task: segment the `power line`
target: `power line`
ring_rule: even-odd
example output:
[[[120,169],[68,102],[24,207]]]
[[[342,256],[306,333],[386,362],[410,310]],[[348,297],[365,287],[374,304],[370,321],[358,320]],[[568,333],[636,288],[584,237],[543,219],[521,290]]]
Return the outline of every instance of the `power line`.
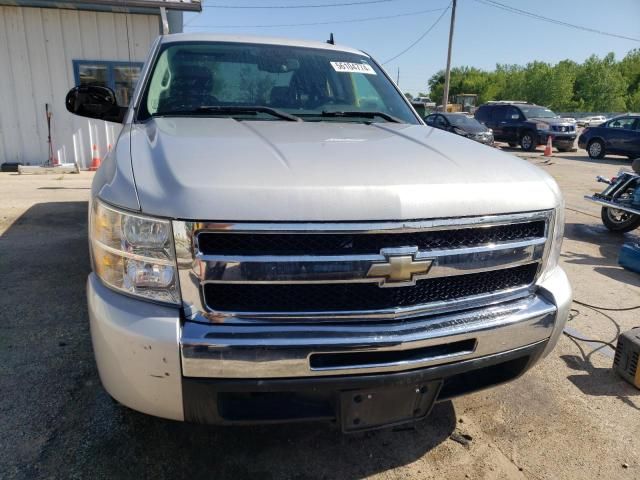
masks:
[[[503,10],[508,12],[551,23],[558,25],[601,35],[613,37],[638,42],[640,42],[640,39],[623,35],[603,31],[583,26],[577,25],[547,17],[503,4],[494,0],[475,0],[476,2]]]
[[[334,20],[308,23],[288,24],[251,25],[192,25],[191,28],[263,28],[286,27],[309,26],[335,24],[355,23],[379,20],[417,15],[444,10],[447,8],[442,8],[416,11],[400,14],[353,19],[341,20]]]
[[[394,2],[400,0],[366,0],[362,1],[345,2],[326,4],[315,4],[293,5],[253,5],[247,6],[224,4],[216,4],[204,3],[204,5],[212,8],[235,9],[288,9],[315,8],[338,7],[362,5],[385,3]]]
[[[388,63],[396,59],[408,51],[416,45],[430,33],[445,15],[450,8],[451,8],[451,4],[448,5],[441,14],[431,26],[417,39],[407,47],[403,50],[394,56],[390,58],[384,62],[382,62],[383,65]]]

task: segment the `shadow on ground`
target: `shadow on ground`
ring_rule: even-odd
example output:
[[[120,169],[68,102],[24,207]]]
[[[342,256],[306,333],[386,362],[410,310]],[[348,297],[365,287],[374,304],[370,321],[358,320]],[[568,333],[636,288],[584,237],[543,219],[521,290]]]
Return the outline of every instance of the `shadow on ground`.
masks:
[[[87,239],[87,202],[82,202],[39,203],[24,213],[0,238],[0,283],[4,291],[0,299],[0,412],[0,434],[4,446],[0,451],[0,478],[255,478],[361,478],[413,462],[449,437],[457,424],[452,402],[437,404],[428,420],[410,427],[345,436],[328,424],[306,424],[227,428],[185,424],[155,418],[134,412],[113,402],[101,387],[93,358],[86,310],[85,281],[90,269]]]
[[[578,341],[570,339],[580,351],[580,355],[563,355],[560,357],[566,364],[571,369],[577,373],[567,377],[583,394],[591,396],[609,396],[617,398],[624,403],[636,410],[640,411],[640,404],[637,403],[637,390],[622,379],[616,374],[612,368],[603,368],[595,367],[591,361],[591,356],[597,353],[598,349],[591,350],[588,354],[583,345]]]
[[[604,225],[596,224],[566,223],[565,228],[565,238],[579,242],[597,245],[599,255],[595,256],[580,252],[572,252],[570,247],[565,247],[561,257],[569,264],[591,266],[596,273],[626,284],[640,287],[640,275],[624,269],[618,265],[618,255],[623,244],[627,242],[640,242],[640,238],[637,234],[638,230],[624,234],[616,234],[609,231]]]

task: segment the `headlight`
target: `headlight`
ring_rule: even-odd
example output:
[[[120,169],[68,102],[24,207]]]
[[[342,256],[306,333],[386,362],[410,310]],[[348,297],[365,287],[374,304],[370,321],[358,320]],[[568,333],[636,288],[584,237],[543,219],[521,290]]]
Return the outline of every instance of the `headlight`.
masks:
[[[551,241],[551,245],[549,247],[549,251],[543,273],[540,278],[541,282],[558,266],[564,234],[564,200],[562,200],[561,204],[555,209],[553,217],[553,228]]]
[[[170,221],[147,217],[118,210],[95,199],[92,204],[90,224],[90,241],[94,270],[98,277],[110,287],[128,294],[152,300],[176,304],[180,302],[177,280],[175,256],[171,234]]]
[[[536,126],[537,130],[542,130],[544,131],[549,130],[549,125],[545,123],[537,123]]]

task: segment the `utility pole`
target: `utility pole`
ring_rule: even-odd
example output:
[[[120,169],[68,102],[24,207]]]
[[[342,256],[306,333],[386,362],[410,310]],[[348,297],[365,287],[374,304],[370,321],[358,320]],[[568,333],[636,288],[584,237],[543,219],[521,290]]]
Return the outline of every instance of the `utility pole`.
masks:
[[[448,49],[447,62],[445,74],[445,81],[442,106],[443,104],[443,112],[447,111],[448,98],[449,94],[450,74],[450,70],[453,38],[455,19],[456,8],[457,0],[452,0],[452,4],[451,21],[450,27]]]
[[[400,75],[400,69],[401,68],[397,67],[397,78],[396,85],[400,86],[399,85]]]

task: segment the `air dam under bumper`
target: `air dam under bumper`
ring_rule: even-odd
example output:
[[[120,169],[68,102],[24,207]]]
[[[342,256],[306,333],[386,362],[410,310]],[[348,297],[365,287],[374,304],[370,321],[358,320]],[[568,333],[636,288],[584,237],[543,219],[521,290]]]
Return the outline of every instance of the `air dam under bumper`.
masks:
[[[336,394],[348,389],[417,381],[442,382],[437,400],[467,393],[515,378],[552,350],[566,322],[571,302],[571,289],[564,271],[557,268],[540,283],[536,293],[522,299],[465,312],[395,322],[363,323],[359,325],[333,324],[334,333],[328,331],[329,325],[270,325],[182,324],[179,309],[158,305],[124,296],[105,287],[93,273],[88,277],[87,292],[91,332],[98,370],[105,389],[120,403],[141,412],[170,419],[220,423],[274,421],[257,414],[247,419],[240,418],[233,409],[224,408],[235,405],[243,411],[254,406],[248,399],[268,391],[281,407],[283,394],[288,399],[305,399],[305,392],[311,391],[335,407]],[[304,415],[305,419],[335,417],[335,412]]]

